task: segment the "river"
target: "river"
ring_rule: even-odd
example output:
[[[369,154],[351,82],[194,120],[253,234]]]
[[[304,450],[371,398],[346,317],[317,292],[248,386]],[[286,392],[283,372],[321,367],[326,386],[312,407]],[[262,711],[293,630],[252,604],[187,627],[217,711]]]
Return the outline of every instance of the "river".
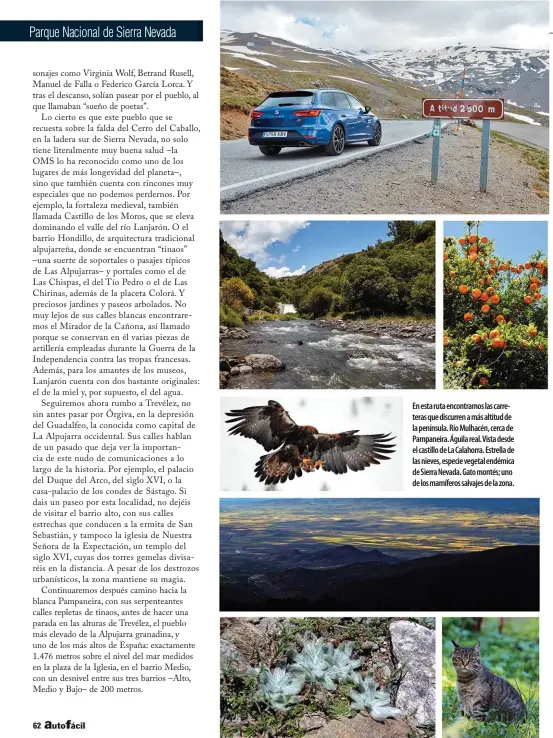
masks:
[[[293,321],[253,322],[246,325],[250,337],[243,339],[222,339],[221,350],[227,356],[254,354],[272,354],[287,365],[284,371],[272,373],[253,373],[230,377],[228,389],[311,389],[322,388],[345,389],[416,389],[435,388],[435,341],[405,334],[402,324],[388,324],[374,334],[367,334],[353,328],[339,329],[324,322],[299,319]]]

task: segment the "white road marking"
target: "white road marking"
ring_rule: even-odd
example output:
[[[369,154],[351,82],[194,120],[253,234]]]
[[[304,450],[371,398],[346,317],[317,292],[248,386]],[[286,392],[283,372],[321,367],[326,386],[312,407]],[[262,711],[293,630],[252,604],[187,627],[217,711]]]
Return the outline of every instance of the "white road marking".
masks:
[[[375,154],[386,149],[396,147],[417,139],[430,136],[430,132],[424,134],[420,134],[398,141],[376,147],[370,151],[363,152],[363,156],[359,156],[359,152],[353,152],[349,155],[341,156],[336,160],[325,162],[315,162],[290,169],[284,170],[252,179],[221,187],[221,191],[224,191],[268,180],[277,177],[281,177],[304,170],[316,167],[323,169],[330,168],[349,158],[363,158],[372,154]]]

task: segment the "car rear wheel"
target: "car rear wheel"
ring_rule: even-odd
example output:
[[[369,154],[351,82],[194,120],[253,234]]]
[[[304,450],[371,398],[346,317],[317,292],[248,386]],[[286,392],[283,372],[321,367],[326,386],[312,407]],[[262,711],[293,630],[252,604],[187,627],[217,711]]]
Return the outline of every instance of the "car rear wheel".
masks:
[[[333,156],[340,155],[343,151],[345,147],[345,133],[344,129],[341,125],[337,125],[333,130],[329,143],[324,148],[325,155]]]
[[[262,154],[266,155],[267,156],[275,156],[279,154],[281,150],[282,147],[276,146],[260,146],[259,148]]]
[[[377,122],[375,129],[374,137],[373,138],[368,140],[368,145],[371,146],[377,146],[381,143],[382,133],[381,124]]]

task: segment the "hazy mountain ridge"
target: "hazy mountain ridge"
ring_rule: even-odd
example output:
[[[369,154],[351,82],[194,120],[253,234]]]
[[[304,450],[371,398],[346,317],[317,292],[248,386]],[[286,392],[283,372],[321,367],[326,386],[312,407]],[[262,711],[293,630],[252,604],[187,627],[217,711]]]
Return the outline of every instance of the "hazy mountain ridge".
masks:
[[[539,609],[539,546],[515,545],[475,552],[454,554],[441,554],[389,564],[381,562],[359,563],[337,567],[312,569],[300,567],[259,573],[244,571],[238,575],[224,574],[224,554],[221,559],[221,610],[273,610],[349,609],[354,610],[460,610],[467,609],[527,611]]]

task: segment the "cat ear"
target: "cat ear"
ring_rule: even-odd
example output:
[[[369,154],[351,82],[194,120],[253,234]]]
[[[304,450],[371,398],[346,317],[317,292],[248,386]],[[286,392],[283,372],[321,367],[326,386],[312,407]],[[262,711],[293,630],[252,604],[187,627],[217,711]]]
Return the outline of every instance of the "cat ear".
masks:
[[[459,649],[460,648],[459,644],[458,644],[453,640],[451,640],[451,642],[453,645],[455,650]]]
[[[474,650],[475,653],[479,655],[480,653],[480,641],[478,641],[475,645],[473,650]]]

